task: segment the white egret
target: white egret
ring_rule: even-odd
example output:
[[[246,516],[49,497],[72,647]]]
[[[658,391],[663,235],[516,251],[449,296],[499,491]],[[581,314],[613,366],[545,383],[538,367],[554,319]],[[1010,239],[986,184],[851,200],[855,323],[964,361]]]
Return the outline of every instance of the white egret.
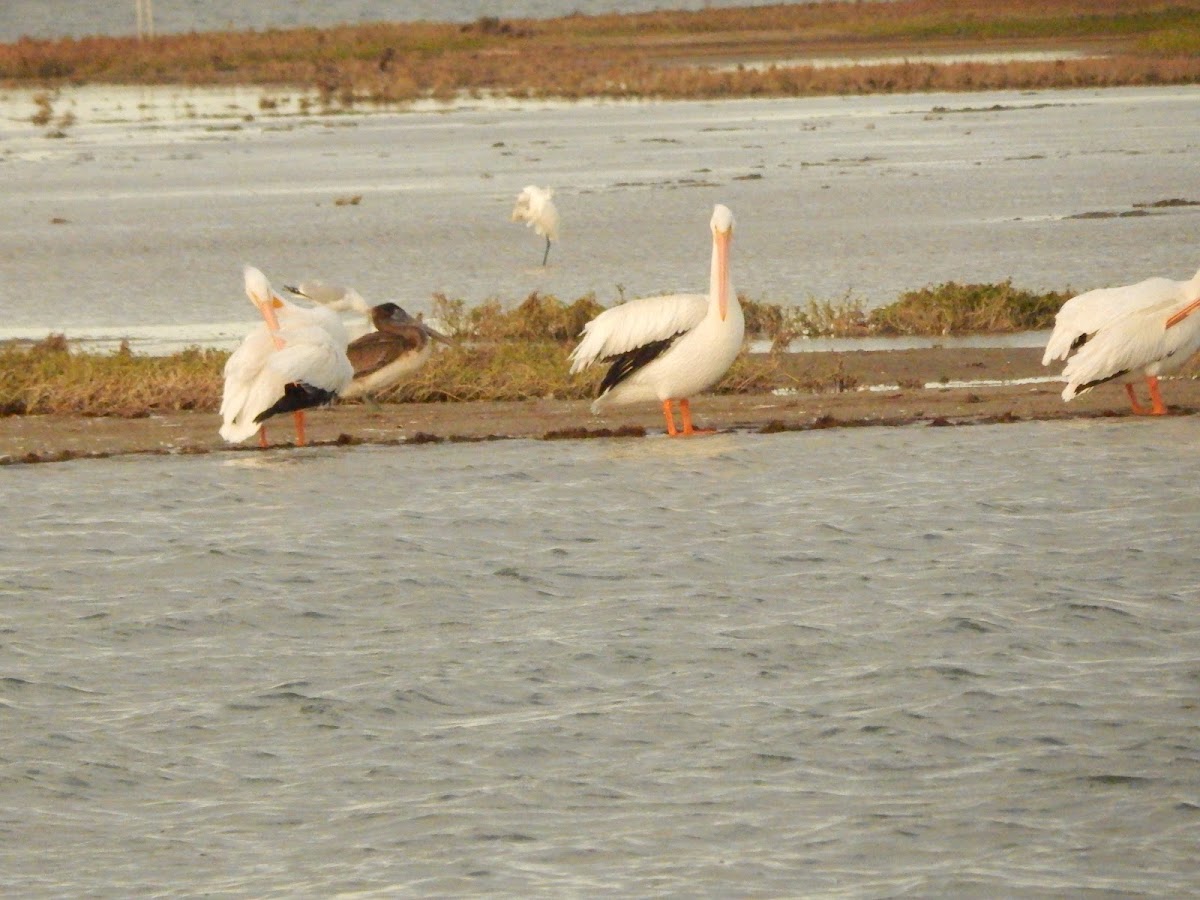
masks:
[[[542,265],[546,265],[552,241],[558,241],[560,219],[558,211],[552,199],[554,192],[552,188],[543,188],[533,185],[527,185],[519,195],[511,214],[511,222],[524,221],[527,227],[532,227],[538,235],[544,236],[546,241]]]

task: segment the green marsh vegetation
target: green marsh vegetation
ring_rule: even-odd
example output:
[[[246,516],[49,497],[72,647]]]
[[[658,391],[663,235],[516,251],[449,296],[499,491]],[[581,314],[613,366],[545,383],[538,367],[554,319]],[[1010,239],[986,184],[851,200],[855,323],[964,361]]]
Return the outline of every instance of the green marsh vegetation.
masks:
[[[802,373],[785,351],[790,342],[808,337],[857,337],[879,335],[951,335],[1011,332],[1049,328],[1068,291],[1039,294],[1015,288],[1007,281],[996,284],[945,283],[906,293],[887,306],[868,309],[852,296],[795,305],[742,298],[748,339],[771,343],[771,352],[743,354],[714,390],[719,393],[751,393],[786,388],[809,392],[849,390],[856,386],[839,365],[816,354]],[[457,343],[441,350],[409,380],[379,399],[396,402],[452,402],[481,400],[582,399],[593,397],[605,369],[597,366],[577,376],[569,376],[569,355],[584,324],[604,308],[591,294],[568,302],[536,292],[515,305],[492,300],[474,307],[440,294],[433,297],[432,316]],[[125,346],[113,354],[73,352],[66,337],[54,334],[41,342],[0,344],[0,415],[53,414],[136,417],[181,410],[217,411],[220,401],[226,351],[194,348],[165,357],[134,354]]]
[[[886,4],[837,2],[621,15],[573,16],[549,20],[503,20],[488,16],[468,25],[444,23],[382,23],[332,28],[168,35],[146,40],[99,37],[0,44],[0,84],[47,87],[86,83],[216,85],[251,84],[313,89],[326,112],[360,103],[398,103],[424,98],[451,99],[461,93],[544,98],[700,98],[1164,84],[1200,82],[1200,2],[1187,0],[898,0]],[[846,56],[861,57],[1065,48],[1086,52],[1089,58],[1043,62],[883,63],[822,69],[788,62],[798,57]],[[779,64],[749,66],[742,63],[775,59]]]

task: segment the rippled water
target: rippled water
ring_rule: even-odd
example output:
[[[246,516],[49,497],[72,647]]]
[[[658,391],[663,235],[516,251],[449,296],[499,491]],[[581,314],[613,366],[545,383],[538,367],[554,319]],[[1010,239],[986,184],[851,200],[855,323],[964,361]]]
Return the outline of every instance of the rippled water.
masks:
[[[766,436],[340,449],[81,462],[0,470],[11,521],[0,550],[0,718],[0,871],[14,895],[126,897],[153,894],[531,896],[1185,896],[1200,889],[1195,856],[1200,800],[1196,599],[1200,572],[1189,537],[1196,520],[1196,418],[940,428],[858,429]]]

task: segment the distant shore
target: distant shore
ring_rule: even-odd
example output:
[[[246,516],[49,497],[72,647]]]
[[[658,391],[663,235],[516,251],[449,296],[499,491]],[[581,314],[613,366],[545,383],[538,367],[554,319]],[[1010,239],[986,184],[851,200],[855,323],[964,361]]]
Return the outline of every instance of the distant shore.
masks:
[[[462,95],[523,98],[700,99],[1185,84],[1200,82],[1200,9],[1136,0],[1101,9],[1083,0],[1017,0],[971,5],[895,0],[886,4],[835,2],[535,19],[480,18],[473,23],[385,22],[333,27],[175,34],[146,38],[99,37],[0,44],[0,86],[56,88],[84,84],[165,85],[272,85],[306,89],[304,112],[344,111],[359,105],[451,100]],[[56,114],[47,107],[34,124],[53,125]]]
[[[698,425],[720,431],[768,433],[838,427],[885,426],[948,426],[1105,417],[1132,417],[1121,386],[1106,384],[1065,404],[1058,381],[1025,381],[1055,376],[1057,369],[1042,368],[1037,348],[932,349],[803,354],[814,367],[838,365],[863,384],[883,387],[830,393],[766,393],[703,395],[693,402]],[[506,439],[638,438],[663,434],[662,414],[653,403],[614,408],[594,417],[583,400],[531,400],[517,402],[387,403],[376,409],[354,403],[310,412],[308,429],[311,446],[364,445],[424,446],[433,444]],[[131,455],[170,455],[221,452],[261,452],[253,440],[232,448],[217,436],[218,416],[210,411],[157,414],[141,418],[62,416],[13,416],[0,418],[0,466]],[[1164,382],[1163,395],[1175,415],[1200,412],[1200,380],[1184,378]],[[289,447],[295,439],[289,416],[268,423],[271,448]]]

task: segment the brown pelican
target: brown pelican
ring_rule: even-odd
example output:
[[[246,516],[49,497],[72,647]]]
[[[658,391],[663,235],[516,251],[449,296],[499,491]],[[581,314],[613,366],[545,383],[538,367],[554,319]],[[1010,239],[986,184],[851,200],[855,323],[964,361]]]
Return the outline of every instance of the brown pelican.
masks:
[[[354,371],[353,382],[340,395],[348,399],[372,395],[391,387],[423,365],[432,353],[431,339],[449,344],[448,338],[412,317],[397,304],[389,302],[371,307],[371,320],[377,330],[356,339],[348,345],[347,354]]]

